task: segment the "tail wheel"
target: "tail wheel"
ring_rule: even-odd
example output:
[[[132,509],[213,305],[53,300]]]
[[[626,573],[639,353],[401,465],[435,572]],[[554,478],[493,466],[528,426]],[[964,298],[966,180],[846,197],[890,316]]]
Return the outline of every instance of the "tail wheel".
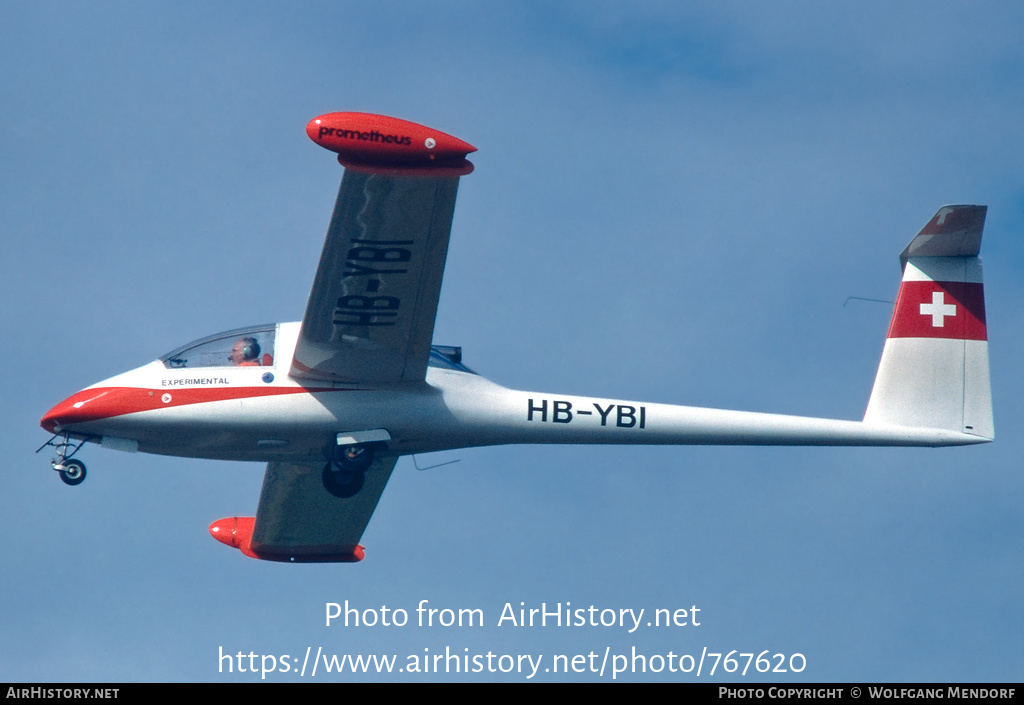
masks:
[[[80,461],[72,459],[64,461],[61,467],[57,468],[59,472],[61,480],[66,484],[70,486],[74,486],[82,483],[86,477],[86,466]]]

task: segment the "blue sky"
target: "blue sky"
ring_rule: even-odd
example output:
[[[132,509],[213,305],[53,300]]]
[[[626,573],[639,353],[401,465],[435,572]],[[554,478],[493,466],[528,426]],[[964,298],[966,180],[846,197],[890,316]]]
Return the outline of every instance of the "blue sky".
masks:
[[[1021,373],[1024,198],[1024,52],[1018,39],[1024,12],[1016,3],[470,3],[151,4],[7,3],[0,32],[0,212],[5,255],[0,266],[9,381],[0,398],[5,461],[0,477],[1,562],[0,679],[18,681],[252,681],[260,675],[222,672],[218,654],[395,654],[518,654],[598,654],[802,653],[807,669],[757,681],[1021,681],[1022,675]],[[89,479],[78,488],[66,488],[49,469],[39,417],[68,394],[211,332],[302,316],[341,173],[337,163],[303,134],[308,118],[337,109],[391,114],[437,127],[477,145],[476,172],[462,180],[434,341],[463,346],[467,364],[502,385],[531,390],[857,419],[863,414],[891,310],[885,304],[843,303],[849,295],[892,300],[899,280],[898,253],[941,204],[989,204],[984,254],[997,442],[979,449],[917,449],[501,447],[422,457],[420,466],[457,458],[460,463],[422,472],[401,460],[363,540],[368,556],[360,565],[284,565],[249,560],[209,538],[212,520],[255,512],[263,466],[135,455],[88,447]],[[503,606],[567,604],[605,609],[701,608],[701,626],[625,629],[497,626]],[[484,627],[325,627],[325,603],[347,601],[361,609],[480,608]],[[526,680],[524,673],[381,675],[379,680]],[[666,671],[619,675],[621,680],[708,680]],[[595,673],[542,673],[535,680],[611,680]],[[267,680],[298,682],[311,677],[274,673]]]

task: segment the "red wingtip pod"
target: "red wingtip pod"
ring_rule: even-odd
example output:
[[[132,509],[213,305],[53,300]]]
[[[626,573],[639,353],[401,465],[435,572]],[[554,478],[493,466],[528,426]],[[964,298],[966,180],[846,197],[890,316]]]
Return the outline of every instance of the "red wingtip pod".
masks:
[[[255,521],[255,517],[231,517],[215,521],[209,527],[210,534],[218,541],[228,546],[239,549],[246,556],[257,559],[284,562],[304,563],[313,562],[359,562],[365,558],[365,548],[357,544],[352,553],[333,554],[321,555],[317,554],[292,556],[283,554],[267,553],[258,553],[252,549],[251,542]]]
[[[255,521],[255,517],[231,517],[216,521],[209,526],[209,532],[216,539],[224,544],[240,550],[246,555],[255,558],[259,557],[250,549],[251,537]]]
[[[338,154],[339,160],[344,166],[373,170],[383,169],[391,171],[428,171],[435,174],[438,170],[466,173],[472,172],[472,166],[465,158],[467,154],[476,151],[475,147],[460,139],[429,127],[396,118],[365,113],[338,112],[320,115],[309,122],[306,127],[307,135],[319,145]]]

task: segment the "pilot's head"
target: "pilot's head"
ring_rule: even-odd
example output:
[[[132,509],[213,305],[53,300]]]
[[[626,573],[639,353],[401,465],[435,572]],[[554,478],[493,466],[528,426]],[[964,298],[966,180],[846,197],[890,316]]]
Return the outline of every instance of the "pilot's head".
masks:
[[[260,347],[255,338],[249,337],[242,337],[234,345],[229,357],[230,362],[235,365],[254,365],[258,364],[257,359],[260,354]]]

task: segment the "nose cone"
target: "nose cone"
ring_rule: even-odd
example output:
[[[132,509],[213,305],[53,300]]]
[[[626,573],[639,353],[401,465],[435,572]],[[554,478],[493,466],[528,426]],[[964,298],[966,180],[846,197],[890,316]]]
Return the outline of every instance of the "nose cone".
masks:
[[[83,393],[79,392],[56,405],[43,416],[40,422],[41,427],[52,433],[57,433],[71,425],[97,418],[88,408],[87,399],[83,397]]]
[[[50,433],[57,433],[75,425],[153,408],[156,404],[153,394],[145,390],[115,387],[98,387],[80,391],[56,405],[41,418],[40,425]]]
[[[64,403],[62,402],[47,412],[41,419],[40,424],[42,428],[51,433],[58,433],[60,428],[60,419],[62,412],[61,407]]]

